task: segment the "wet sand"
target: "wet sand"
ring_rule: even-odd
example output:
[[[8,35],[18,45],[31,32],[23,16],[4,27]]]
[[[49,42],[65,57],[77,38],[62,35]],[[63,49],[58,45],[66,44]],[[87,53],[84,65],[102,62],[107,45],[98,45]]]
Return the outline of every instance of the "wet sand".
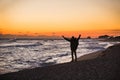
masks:
[[[44,67],[40,67],[32,69],[28,69],[17,72],[9,73],[1,75],[0,76],[0,80],[120,80],[120,48],[120,44],[116,44],[116,45],[110,47],[103,51],[101,51],[85,55],[79,58],[77,62],[71,62],[60,64]]]

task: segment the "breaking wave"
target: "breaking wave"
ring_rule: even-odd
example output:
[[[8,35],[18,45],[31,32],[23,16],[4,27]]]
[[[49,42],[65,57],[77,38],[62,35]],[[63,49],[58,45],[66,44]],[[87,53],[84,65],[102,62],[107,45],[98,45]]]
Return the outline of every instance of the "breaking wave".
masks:
[[[19,44],[7,45],[0,46],[0,48],[4,48],[13,47],[26,47],[37,46],[44,45],[41,43],[37,42],[33,44]]]

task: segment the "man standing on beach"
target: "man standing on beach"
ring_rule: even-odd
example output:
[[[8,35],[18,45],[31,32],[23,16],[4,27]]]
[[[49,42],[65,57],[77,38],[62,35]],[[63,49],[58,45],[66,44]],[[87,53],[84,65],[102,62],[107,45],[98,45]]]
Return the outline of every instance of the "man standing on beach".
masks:
[[[81,36],[80,34],[78,38],[75,38],[73,35],[72,38],[67,38],[63,36],[62,37],[66,40],[70,42],[71,52],[72,58],[72,62],[75,61],[77,61],[77,58],[76,51],[79,44],[79,40]],[[74,58],[75,55],[75,60]]]

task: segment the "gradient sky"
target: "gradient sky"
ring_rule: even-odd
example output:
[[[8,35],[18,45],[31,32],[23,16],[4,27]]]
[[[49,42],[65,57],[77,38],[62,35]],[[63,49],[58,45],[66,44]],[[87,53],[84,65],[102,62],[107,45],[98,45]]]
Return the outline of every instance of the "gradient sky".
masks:
[[[5,34],[25,34],[34,35],[38,34],[45,35],[53,35],[51,34],[61,35],[65,34],[66,35],[73,35],[71,34],[77,35],[81,33],[84,37],[85,36],[89,34],[90,36],[94,36],[102,34],[119,35],[120,33],[120,0],[0,0],[0,33]]]

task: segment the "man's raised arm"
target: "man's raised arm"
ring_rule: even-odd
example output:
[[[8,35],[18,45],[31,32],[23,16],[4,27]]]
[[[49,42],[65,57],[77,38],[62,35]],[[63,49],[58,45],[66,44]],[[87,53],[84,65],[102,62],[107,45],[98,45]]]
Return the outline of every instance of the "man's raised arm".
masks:
[[[70,41],[70,39],[63,36],[62,36],[65,40]]]
[[[77,39],[79,40],[81,36],[81,33]]]

